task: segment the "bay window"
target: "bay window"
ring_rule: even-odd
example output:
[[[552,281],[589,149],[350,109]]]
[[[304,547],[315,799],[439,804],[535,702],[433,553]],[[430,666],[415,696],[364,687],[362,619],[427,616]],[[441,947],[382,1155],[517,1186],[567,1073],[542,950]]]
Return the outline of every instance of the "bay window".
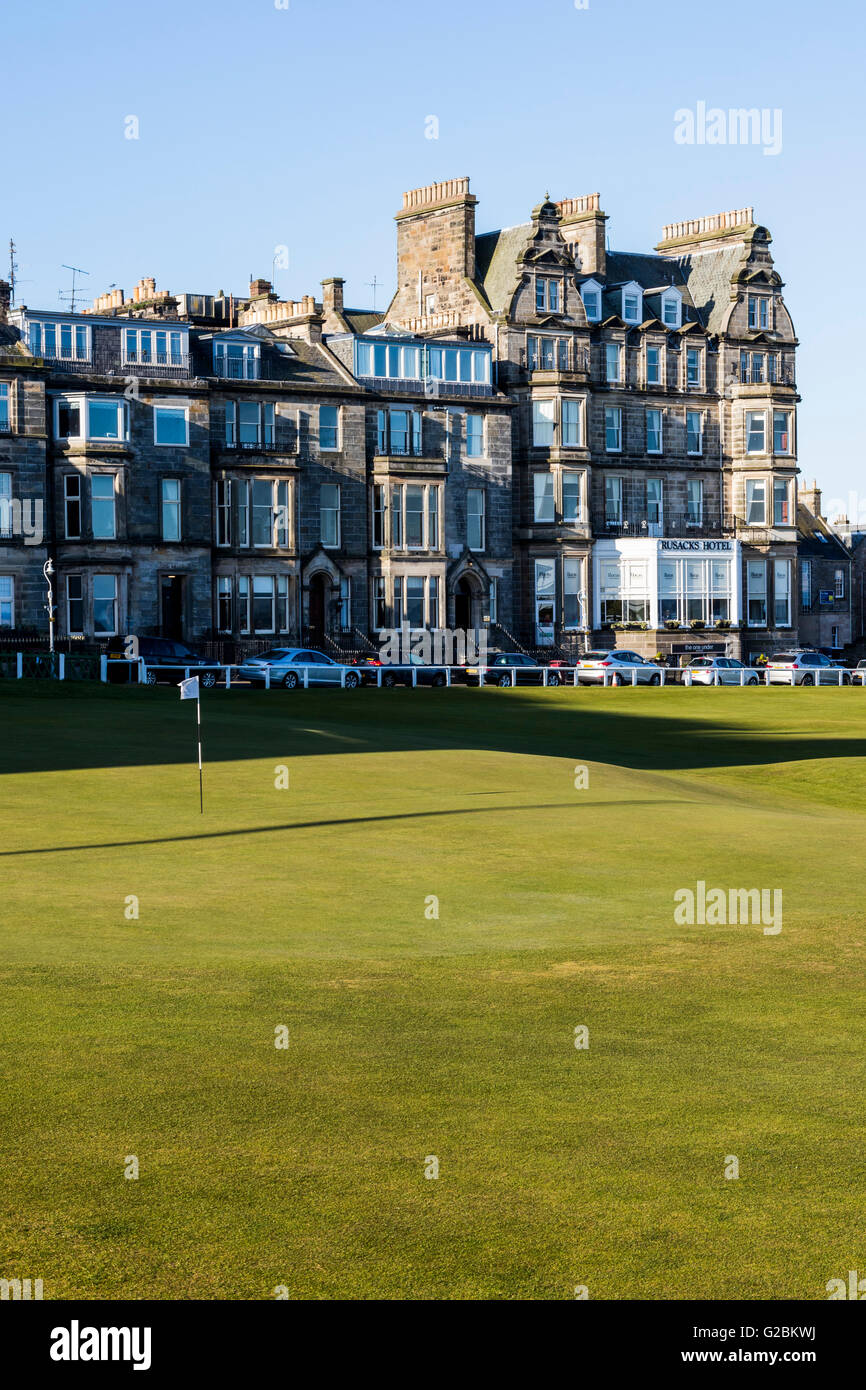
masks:
[[[250,543],[249,510],[249,481],[245,479],[232,480],[232,492],[236,505],[238,525],[238,547],[247,548]]]
[[[561,402],[561,416],[562,420],[561,441],[563,447],[580,447],[582,443],[582,423],[581,402],[576,399],[565,398]]]
[[[422,484],[395,484],[391,491],[391,547],[400,550],[435,550],[439,548],[439,519],[440,485]],[[384,511],[381,529],[384,535]]]
[[[424,628],[424,613],[425,581],[423,576],[407,575],[405,581],[405,591],[406,601],[405,618],[411,628]]]
[[[555,519],[554,484],[553,474],[549,472],[535,472],[533,476],[534,500],[534,520],[539,523],[552,523]]]
[[[128,437],[128,414],[125,402],[117,397],[57,397],[54,409],[55,437],[59,439],[81,439],[91,441],[125,441]]]
[[[240,575],[237,580],[237,594],[239,631],[244,634],[250,633],[250,592],[249,577]]]
[[[530,371],[542,370],[547,371],[559,370],[564,371],[569,369],[569,339],[565,337],[557,337],[545,335],[527,335],[527,362]]]
[[[564,524],[572,525],[580,523],[582,519],[582,492],[583,474],[579,471],[564,469],[562,473],[562,520]]]
[[[150,364],[179,367],[183,365],[188,346],[188,335],[184,332],[173,330],[130,329],[123,330],[122,338],[124,362],[130,364]]]
[[[774,453],[786,455],[792,453],[790,423],[791,417],[788,411],[774,411],[773,416],[774,446]]]
[[[581,594],[581,587],[582,561],[577,558],[565,558],[563,564],[563,626],[567,629],[575,629],[582,627]]]
[[[746,524],[752,526],[761,526],[766,525],[767,519],[766,512],[767,494],[766,479],[747,479],[745,486],[746,510]]]
[[[373,486],[372,494],[373,512],[373,536],[372,541],[374,549],[381,549],[385,546],[386,528],[386,489],[384,485],[378,484]]]
[[[747,572],[747,617],[748,625],[754,627],[765,627],[767,620],[767,567],[765,561],[749,561],[746,566]]]
[[[790,500],[791,484],[788,480],[780,479],[773,479],[773,525],[787,525],[792,524],[793,518]]]
[[[750,453],[763,453],[767,450],[765,437],[766,425],[765,413],[748,411],[746,415],[746,450]]]
[[[364,377],[373,377],[398,380],[403,379],[422,380],[421,348],[418,344],[408,345],[358,340],[356,344],[356,375]]]
[[[791,625],[791,586],[790,582],[791,562],[787,560],[775,560],[774,565],[774,622],[776,627],[787,627]]]
[[[555,422],[555,400],[534,400],[532,407],[533,431],[533,446],[538,447],[550,447],[554,444]]]
[[[274,516],[273,485],[270,479],[254,478],[252,482],[252,547],[273,547]]]
[[[374,629],[381,630],[387,626],[386,582],[384,577],[378,576],[372,580],[372,601],[373,623]]]

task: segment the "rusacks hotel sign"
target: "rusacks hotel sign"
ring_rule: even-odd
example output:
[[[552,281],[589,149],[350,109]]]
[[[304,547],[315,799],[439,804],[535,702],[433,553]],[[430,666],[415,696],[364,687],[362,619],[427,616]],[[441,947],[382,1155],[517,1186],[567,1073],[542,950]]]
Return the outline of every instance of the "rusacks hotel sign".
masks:
[[[730,552],[733,548],[734,542],[730,540],[707,540],[695,539],[691,540],[661,539],[659,548],[664,551],[715,552]]]

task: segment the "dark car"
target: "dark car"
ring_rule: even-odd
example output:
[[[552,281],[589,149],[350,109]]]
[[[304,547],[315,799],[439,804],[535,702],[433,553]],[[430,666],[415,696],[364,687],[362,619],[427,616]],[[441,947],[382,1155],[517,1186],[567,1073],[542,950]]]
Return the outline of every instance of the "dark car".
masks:
[[[382,671],[381,684],[389,689],[399,684],[413,686],[413,669],[415,674],[414,685],[423,686],[444,687],[447,683],[446,671],[443,667],[425,663],[417,653],[409,653],[407,662],[398,664],[379,663]],[[372,679],[375,683],[377,675],[373,674]]]
[[[137,654],[144,664],[144,683],[151,686],[160,683],[178,684],[185,676],[188,668],[190,673],[199,675],[202,688],[211,688],[216,684],[219,674],[219,665],[183,643],[172,639],[148,637],[139,637],[137,641]],[[107,653],[109,661],[125,657],[126,648],[122,642],[116,646],[112,645]]]
[[[544,680],[544,671],[540,669],[536,659],[523,653],[507,652],[501,652],[491,655],[483,666],[466,666],[466,679],[468,684],[480,684],[482,671],[485,683],[505,687],[513,684],[542,684]],[[551,686],[558,686],[563,683],[563,669],[550,666],[547,672],[547,683]]]

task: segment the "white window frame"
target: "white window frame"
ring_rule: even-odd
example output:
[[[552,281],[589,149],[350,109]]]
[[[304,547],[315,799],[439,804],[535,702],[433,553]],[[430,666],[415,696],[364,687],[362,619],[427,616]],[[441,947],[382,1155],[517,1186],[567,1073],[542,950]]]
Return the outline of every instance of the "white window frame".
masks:
[[[84,636],[86,629],[86,601],[85,578],[82,572],[66,574],[64,589],[66,608],[66,636]],[[71,607],[73,603],[80,603],[81,621],[79,626],[73,625],[71,617]],[[70,595],[70,585],[73,580],[78,580],[80,587],[80,594],[74,598]]]
[[[606,406],[604,420],[605,442],[605,452],[609,454],[621,454],[623,442],[622,421],[622,408],[618,406]],[[613,426],[616,432],[617,443],[613,446],[610,445],[608,437],[609,425],[608,416],[614,417],[615,422]]]
[[[117,507],[118,493],[117,486],[118,474],[114,472],[95,471],[89,475],[90,509],[90,534],[93,540],[97,541],[116,540],[118,532],[118,522]],[[94,507],[94,482],[105,478],[110,479],[111,483],[112,519],[112,530],[110,535],[96,535],[93,523]],[[101,498],[97,501],[106,502],[107,498]]]
[[[466,457],[475,459],[486,457],[486,417],[484,413],[478,412],[467,412],[465,419],[465,431]],[[473,433],[470,429],[471,420],[480,421],[480,430]],[[469,448],[474,438],[481,447],[475,449]]]
[[[768,504],[768,480],[764,475],[755,477],[747,477],[744,482],[744,496],[745,526],[763,527],[767,526]],[[760,520],[750,520],[750,514],[756,502],[755,493],[759,486],[763,491],[762,507],[764,512]]]
[[[663,389],[665,382],[665,351],[663,343],[645,342],[643,354],[644,386]],[[658,353],[658,377],[656,381],[651,381],[649,373],[649,353],[652,349]]]
[[[182,541],[182,485],[180,477],[168,475],[160,478],[160,530],[161,538],[164,543],[176,543]],[[177,536],[168,536],[166,532],[166,516],[167,510],[176,510],[177,528]],[[166,497],[166,484],[173,484],[176,489],[176,497],[172,499]]]
[[[700,478],[687,478],[686,501],[686,525],[701,526],[703,522],[704,500],[704,481]],[[698,513],[696,518],[692,518],[689,494],[690,489],[696,485],[698,492]]]
[[[790,457],[794,454],[793,441],[793,428],[794,412],[787,409],[774,409],[772,413],[773,417],[772,425],[773,433],[773,452],[776,457]],[[776,416],[785,416],[787,420],[787,427],[784,433],[787,437],[787,448],[776,449]]]
[[[12,574],[4,574],[0,573],[0,580],[9,582],[10,594],[8,598],[4,597],[0,594],[0,627],[8,626],[10,630],[15,629],[15,584],[16,576]],[[8,604],[9,614],[9,624],[2,623],[3,607]]]
[[[704,385],[705,359],[706,355],[703,349],[692,344],[685,343],[683,354],[683,371],[684,375],[683,384],[686,390],[701,391]],[[689,361],[692,353],[697,361],[697,378],[694,382],[689,380]]]
[[[682,295],[674,289],[664,291],[661,297],[661,320],[665,327],[672,330],[680,329],[682,322]],[[674,322],[669,322],[666,315],[667,307],[671,304],[675,305]]]
[[[341,549],[342,515],[342,491],[339,483],[321,483],[319,493],[319,523],[320,541],[324,549]],[[324,520],[326,513],[334,514],[336,519],[336,540],[326,540]],[[324,500],[325,488],[336,490],[336,506],[326,506]]]
[[[598,281],[591,279],[584,282],[580,289],[581,297],[583,301],[585,314],[588,322],[596,323],[602,320],[602,286]],[[586,302],[587,294],[594,296],[596,311],[591,314]]]
[[[692,457],[702,457],[704,452],[704,426],[705,416],[703,410],[696,410],[688,409],[686,412],[686,436],[687,456]],[[698,437],[698,447],[695,449],[690,447],[690,439],[689,422],[690,418],[697,418],[699,424]]]
[[[6,381],[0,381],[0,434],[6,434],[11,433],[11,400],[10,383]]]
[[[845,599],[845,574],[844,567],[836,567],[834,570],[834,599]]]
[[[643,320],[643,289],[637,282],[629,282],[621,289],[621,316],[624,322],[632,326],[640,324]],[[626,305],[627,299],[634,299],[636,303],[636,311],[633,316],[626,314]]]
[[[623,345],[617,341],[605,341],[604,346],[604,360],[605,374],[604,379],[607,384],[623,384]],[[609,375],[612,354],[616,352],[616,366],[617,376]]]
[[[767,455],[767,412],[763,410],[752,411],[747,409],[744,414],[744,433],[745,453],[753,455]],[[762,420],[762,448],[750,448],[750,441],[752,430],[750,423],[751,419]]]
[[[63,392],[54,397],[53,412],[53,438],[59,442],[69,440],[114,446],[119,446],[129,441],[129,416],[128,405],[122,398],[115,395],[85,394]],[[108,405],[115,406],[120,431],[117,438],[90,434],[90,405]],[[59,415],[61,406],[77,407],[79,414],[79,433],[75,435],[59,435]]]
[[[535,525],[550,525],[555,523],[556,515],[555,484],[554,474],[549,470],[535,470],[532,475],[533,481],[533,520]],[[540,515],[539,511],[544,512],[549,511],[549,515]]]
[[[90,362],[92,354],[92,331],[89,325],[79,324],[72,320],[44,319],[38,317],[27,319],[27,335],[28,345],[33,356],[44,360],[55,361],[75,361]],[[60,350],[62,343],[62,331],[63,327],[71,329],[71,340],[72,352],[65,356]],[[49,354],[44,353],[46,327],[54,330],[56,351]],[[79,345],[81,332],[83,333],[86,346],[82,353]]]
[[[486,548],[486,489],[473,487],[467,489],[466,498],[467,533],[466,537],[467,549],[477,553],[483,553]],[[478,521],[480,544],[472,544],[472,520]],[[473,497],[479,499],[480,505],[478,511],[473,514],[470,508],[470,501]]]
[[[189,405],[181,405],[174,402],[153,402],[153,442],[156,447],[180,448],[189,446]],[[184,437],[182,442],[161,440],[158,436],[159,432],[158,421],[161,413],[170,413],[173,418],[182,414],[184,427]]]
[[[777,628],[788,627],[792,626],[792,565],[789,559],[775,559],[773,565],[773,627]],[[777,613],[780,591],[787,602],[785,617],[780,620]],[[785,574],[784,588],[780,590],[779,580],[780,572]]]
[[[342,428],[341,409],[339,405],[319,405],[319,453],[341,452],[342,447]],[[336,417],[336,426],[324,426],[322,422],[322,414],[323,410],[334,410]],[[324,429],[334,428],[335,434],[335,444],[326,444],[322,443]]]
[[[94,637],[109,637],[118,635],[121,627],[120,616],[120,588],[117,574],[111,574],[104,572],[93,573],[92,586],[93,628]],[[111,630],[107,629],[96,629],[96,580],[104,578],[113,580],[113,606],[114,626]]]
[[[584,424],[584,402],[582,397],[565,396],[560,398],[560,448],[583,448],[585,435]],[[577,438],[576,442],[566,439],[566,409],[573,406],[575,411]]]
[[[236,338],[225,338],[215,337],[213,341],[213,365],[214,375],[222,380],[260,380],[261,349],[260,344],[240,340]],[[228,347],[241,349],[241,358],[231,360],[240,360],[242,364],[242,372],[230,374],[225,370],[229,361]]]
[[[659,407],[651,407],[646,409],[645,415],[646,443],[646,454],[655,456],[663,454],[664,450],[663,438],[664,418],[664,411]],[[650,416],[657,416],[657,432],[658,442],[655,448],[650,447]]]
[[[551,448],[555,447],[557,422],[556,397],[534,398],[532,402],[532,448]],[[549,430],[549,438],[539,439],[538,434],[542,426],[546,436]]]
[[[171,328],[158,328],[152,324],[146,327],[122,327],[121,332],[121,358],[124,365],[152,365],[174,367],[181,367],[188,356],[189,346],[189,338],[188,331]],[[161,361],[157,345],[160,334],[166,338],[166,349]],[[142,342],[145,337],[151,340],[152,348],[142,350]],[[135,339],[135,349],[130,353],[129,348],[129,338],[134,335]],[[172,340],[177,340],[178,346],[175,350]]]
[[[585,501],[586,473],[585,469],[563,468],[560,471],[560,515],[563,525],[570,526],[577,526],[583,524],[585,520]],[[565,516],[565,484],[566,478],[577,480],[577,516]]]

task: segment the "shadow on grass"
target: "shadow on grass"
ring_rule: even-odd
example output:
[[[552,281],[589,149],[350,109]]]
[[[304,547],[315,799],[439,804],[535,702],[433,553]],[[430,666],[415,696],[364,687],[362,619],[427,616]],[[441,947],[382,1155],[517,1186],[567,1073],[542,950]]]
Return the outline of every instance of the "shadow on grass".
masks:
[[[466,808],[303,821],[263,826],[141,839],[53,846],[43,846],[14,850],[0,851],[0,859],[37,855],[112,849],[240,837],[256,835],[357,825],[362,826],[384,822],[476,815],[499,815],[513,810],[522,814],[532,811],[553,809],[571,811],[600,810],[597,804],[582,807],[571,800],[562,802]],[[624,799],[605,802],[603,807],[642,806],[669,806],[673,804],[692,804],[686,801],[679,802],[668,799]]]
[[[480,690],[461,687],[449,690],[252,692],[244,689],[203,693],[202,716],[205,762],[371,752],[424,752],[439,749],[497,751],[598,761],[635,769],[667,771],[859,757],[866,752],[866,696],[859,691],[747,690]],[[196,759],[194,704],[180,702],[174,690],[2,681],[0,685],[0,772],[11,773],[188,763]],[[810,731],[817,704],[829,733]]]

